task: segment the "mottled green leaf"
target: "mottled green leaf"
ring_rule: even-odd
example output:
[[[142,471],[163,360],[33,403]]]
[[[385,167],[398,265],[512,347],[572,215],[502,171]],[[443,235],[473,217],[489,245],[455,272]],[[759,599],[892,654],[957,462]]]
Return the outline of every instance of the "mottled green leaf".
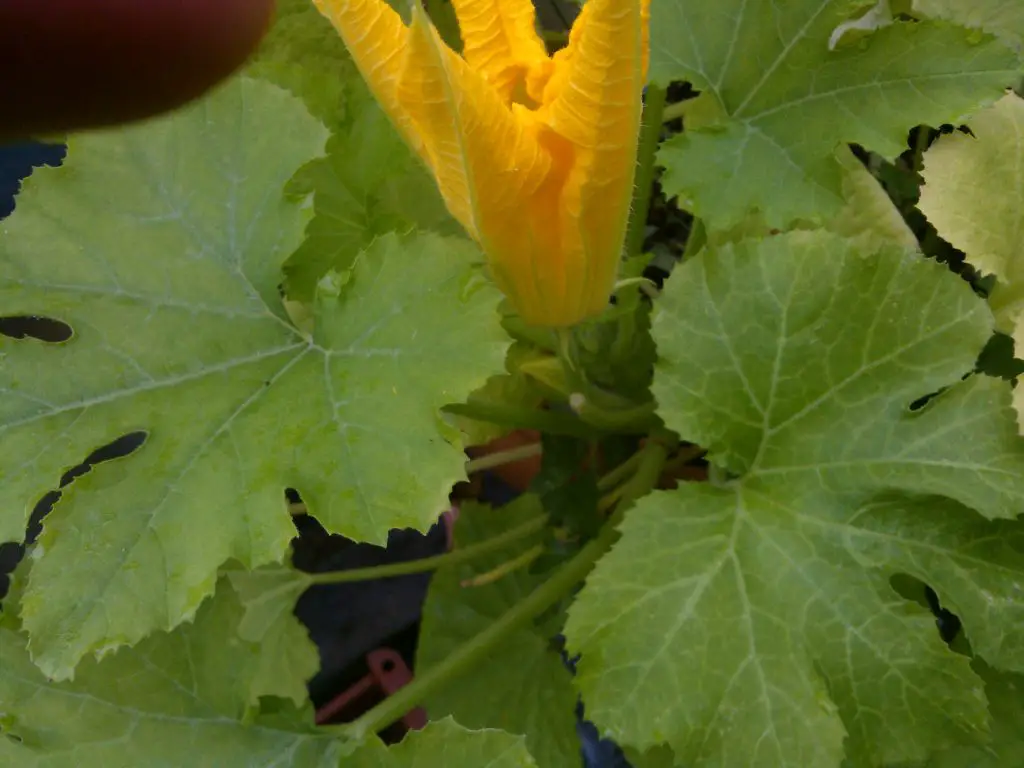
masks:
[[[930,613],[896,595],[888,579],[903,572],[934,586],[943,604],[960,616],[975,651],[996,664],[1024,671],[1024,528],[1017,522],[984,520],[1013,517],[1024,510],[1024,442],[1015,434],[1008,383],[975,375],[962,382],[991,333],[992,315],[968,286],[942,266],[897,249],[863,253],[861,244],[821,232],[799,233],[712,249],[676,271],[663,296],[654,329],[660,358],[653,388],[668,427],[708,448],[717,466],[710,484],[688,484],[644,498],[627,514],[619,543],[601,560],[570,612],[566,632],[572,651],[583,653],[577,675],[589,716],[615,738],[642,750],[667,741],[681,765],[839,766],[845,755],[854,766],[921,760],[941,745],[981,740],[988,723],[982,684],[965,659],[942,644]],[[944,391],[921,407],[920,397]]]
[[[313,733],[311,711],[292,713],[293,729],[259,717],[251,707],[252,681],[262,665],[260,644],[241,641],[224,628],[237,626],[243,612],[232,589],[222,581],[215,597],[200,608],[194,623],[184,625],[171,634],[157,634],[134,647],[122,649],[99,662],[90,659],[81,663],[74,682],[57,683],[46,679],[29,658],[22,635],[0,628],[0,710],[9,716],[0,720],[0,764],[45,768],[104,768],[117,767],[178,768],[185,765],[209,768],[249,768],[278,766],[294,768],[335,768],[345,745],[327,735]],[[4,738],[4,733],[20,740],[17,745]],[[19,762],[4,762],[8,755]]]
[[[730,0],[709,4],[703,0],[666,0],[652,5],[652,76],[656,81],[687,80],[703,93],[690,107],[686,131],[665,144],[658,157],[666,169],[664,188],[714,229],[732,227],[752,211],[760,211],[771,228],[784,228],[798,219],[828,218],[838,213],[842,200],[841,172],[833,153],[844,142],[860,144],[890,159],[904,151],[907,131],[915,125],[949,123],[995,99],[1015,81],[1020,62],[1011,50],[994,38],[948,24],[899,22],[883,26],[868,36],[830,48],[830,40],[838,26],[874,4],[868,0],[793,0],[782,4],[768,0]]]
[[[496,728],[525,736],[527,746],[541,768],[567,768],[581,765],[580,748],[575,729],[575,696],[570,683],[570,675],[552,641],[531,625],[510,634],[488,656],[487,661],[447,685],[423,702],[431,718],[449,715],[470,728]],[[456,651],[531,592],[543,579],[522,568],[484,586],[462,586],[462,582],[497,567],[543,541],[543,531],[538,531],[509,548],[454,567],[440,569],[434,574],[424,607],[416,669],[420,675]],[[463,505],[455,531],[456,546],[466,546],[486,540],[542,514],[537,498],[530,495],[498,510],[471,504]]]
[[[0,540],[22,538],[27,511],[62,475],[96,448],[126,433],[144,432],[148,439],[131,457],[100,465],[69,488],[46,522],[22,610],[33,656],[49,676],[66,678],[83,654],[134,643],[153,629],[170,629],[193,614],[228,558],[250,568],[282,559],[293,533],[283,489],[298,488],[307,506],[328,529],[356,539],[383,543],[390,527],[428,527],[446,506],[451,485],[464,477],[464,456],[438,414],[443,405],[461,400],[500,367],[507,344],[497,313],[498,293],[479,276],[477,251],[462,240],[389,236],[377,239],[349,272],[323,281],[311,336],[293,327],[279,298],[280,265],[298,242],[307,217],[301,202],[281,196],[287,178],[323,146],[324,132],[293,96],[263,82],[239,80],[189,110],[133,128],[78,138],[64,168],[43,170],[30,180],[0,242],[0,313],[50,316],[70,325],[75,335],[61,345],[0,337],[0,428],[5,448],[0,460]]]

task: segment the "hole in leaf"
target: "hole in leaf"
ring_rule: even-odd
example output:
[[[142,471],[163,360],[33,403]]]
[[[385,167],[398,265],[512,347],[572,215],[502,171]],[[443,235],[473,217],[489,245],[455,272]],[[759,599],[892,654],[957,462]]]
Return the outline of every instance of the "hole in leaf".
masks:
[[[1003,333],[995,333],[980,354],[975,368],[981,373],[994,377],[1012,380],[1024,373],[1024,360],[1018,358],[1013,338]],[[1024,356],[1024,347],[1019,352]]]
[[[68,341],[73,335],[73,331],[70,325],[52,318],[30,315],[20,315],[14,316],[0,317],[0,334],[16,339],[23,339],[30,338],[49,343],[60,343]]]
[[[931,393],[916,400],[910,404],[909,409],[912,412],[917,412],[923,410],[940,392]]]
[[[42,531],[43,521],[62,496],[61,490],[53,490],[46,493],[36,504],[27,524],[25,538],[23,544],[16,543],[0,544],[0,600],[9,589],[9,580],[5,575],[13,572],[24,556],[26,548],[32,545],[38,538]],[[140,430],[126,434],[91,452],[82,463],[67,470],[61,478],[59,488],[64,488],[99,464],[116,459],[126,457],[141,447],[148,437],[148,432]]]
[[[900,573],[891,577],[890,584],[896,593],[902,597],[928,609],[934,616],[941,639],[948,644],[953,642],[961,631],[962,624],[958,616],[942,606],[937,593],[927,584],[907,574]]]
[[[102,463],[120,458],[124,458],[140,448],[148,438],[148,433],[144,431],[135,431],[124,435],[90,453],[81,464],[70,469],[62,476],[60,486],[64,487],[88,472],[95,466]]]

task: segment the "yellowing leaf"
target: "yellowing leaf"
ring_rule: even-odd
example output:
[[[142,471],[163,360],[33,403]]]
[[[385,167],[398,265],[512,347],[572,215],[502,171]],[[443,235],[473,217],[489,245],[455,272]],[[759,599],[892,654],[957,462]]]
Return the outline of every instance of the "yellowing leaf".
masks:
[[[990,299],[999,329],[1014,335],[1018,357],[1024,352],[1024,100],[1011,93],[969,121],[972,136],[959,132],[940,138],[924,156],[923,185],[919,206],[941,235],[966,254],[969,262],[983,272],[995,275],[998,281]],[[1019,386],[1014,398],[1018,413],[1024,423],[1024,402]]]

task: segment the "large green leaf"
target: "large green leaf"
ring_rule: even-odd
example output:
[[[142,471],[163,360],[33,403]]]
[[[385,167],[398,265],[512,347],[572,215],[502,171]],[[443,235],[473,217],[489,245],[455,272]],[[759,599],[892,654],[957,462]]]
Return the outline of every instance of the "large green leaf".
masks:
[[[658,157],[666,169],[664,188],[715,229],[732,226],[753,210],[761,212],[770,227],[783,228],[798,219],[814,219],[837,214],[842,201],[842,173],[833,153],[842,142],[859,143],[890,159],[904,150],[907,130],[920,123],[935,125],[953,121],[995,99],[1016,79],[1019,62],[1015,54],[996,39],[948,24],[899,22],[882,27],[868,37],[830,50],[830,39],[837,26],[873,4],[872,0],[725,0],[711,4],[701,0],[666,0],[652,4],[652,77],[657,81],[688,80],[702,92],[687,117],[687,131],[666,143]]]
[[[345,768],[447,768],[536,768],[536,764],[528,752],[522,738],[495,730],[470,731],[462,727],[449,718],[431,723],[424,730],[412,732],[397,745],[388,748],[378,741],[365,746],[344,762]]]
[[[329,529],[352,538],[382,543],[391,527],[427,528],[446,506],[450,485],[464,477],[464,457],[438,415],[442,405],[460,400],[500,368],[507,341],[498,323],[498,293],[479,277],[477,252],[463,240],[387,236],[376,241],[348,273],[323,280],[311,337],[291,325],[277,293],[281,263],[299,240],[306,217],[301,203],[282,199],[282,184],[323,145],[324,132],[293,97],[268,84],[242,80],[175,116],[124,131],[84,137],[72,144],[67,165],[31,178],[0,244],[0,313],[54,316],[75,331],[65,344],[0,338],[0,427],[5,449],[0,460],[0,540],[22,538],[27,510],[70,468],[96,448],[125,433],[144,431],[148,440],[131,458],[102,465],[74,483],[48,519],[22,609],[34,657],[49,676],[66,678],[82,654],[133,643],[155,628],[169,629],[190,616],[213,587],[218,567],[232,557],[248,568],[281,559],[294,532],[283,495],[286,487],[298,488],[308,508]]]
[[[991,333],[992,318],[984,303],[944,267],[896,249],[863,254],[856,243],[820,232],[794,234],[715,249],[677,269],[664,293],[654,329],[660,357],[654,388],[663,418],[678,433],[709,448],[717,469],[711,484],[689,484],[644,498],[627,514],[619,543],[600,561],[570,612],[566,632],[572,651],[583,653],[577,676],[590,715],[607,732],[639,750],[667,741],[682,765],[839,766],[845,752],[853,766],[919,760],[943,744],[977,739],[987,722],[981,679],[941,642],[930,614],[904,600],[888,585],[890,576],[904,572],[933,585],[944,603],[961,617],[975,650],[994,663],[1024,671],[1024,528],[1015,522],[984,520],[1024,511],[1024,442],[1015,434],[1008,383],[976,376],[960,382]],[[910,404],[943,388],[944,392],[921,407]]]
[[[243,610],[229,585],[222,581],[215,597],[201,607],[194,621],[169,634],[157,634],[133,648],[122,649],[100,662],[85,660],[80,666],[74,682],[56,683],[46,679],[29,659],[24,636],[0,627],[0,713],[0,764],[46,768],[106,768],[110,766],[176,768],[187,765],[214,768],[289,766],[295,768],[335,768],[344,749],[342,744],[312,730],[312,712],[296,710],[271,720],[259,717],[251,702],[252,682],[263,662],[261,646],[230,637],[230,628],[238,626]],[[19,746],[4,738],[5,733],[20,740]]]
[[[540,768],[566,768],[581,764],[580,747],[575,728],[575,698],[570,675],[551,639],[530,625],[507,636],[482,665],[451,682],[424,702],[430,717],[451,715],[460,723],[472,728],[497,728],[526,736],[526,743]],[[416,669],[421,675],[485,629],[544,580],[523,568],[484,586],[462,586],[462,582],[497,567],[539,543],[545,534],[540,530],[533,536],[522,539],[515,547],[458,566],[440,569],[434,574],[424,607]],[[484,541],[544,513],[535,496],[525,496],[511,505],[498,509],[464,504],[455,531],[456,544],[461,547]]]

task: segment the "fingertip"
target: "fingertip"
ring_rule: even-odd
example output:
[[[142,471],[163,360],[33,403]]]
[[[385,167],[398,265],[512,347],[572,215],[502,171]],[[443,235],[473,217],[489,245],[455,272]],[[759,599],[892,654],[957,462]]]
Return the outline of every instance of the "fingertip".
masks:
[[[9,136],[72,131],[141,119],[179,106],[199,96],[238,69],[256,49],[272,18],[275,0],[46,0],[4,0],[0,5],[0,104],[4,105],[0,134]]]

